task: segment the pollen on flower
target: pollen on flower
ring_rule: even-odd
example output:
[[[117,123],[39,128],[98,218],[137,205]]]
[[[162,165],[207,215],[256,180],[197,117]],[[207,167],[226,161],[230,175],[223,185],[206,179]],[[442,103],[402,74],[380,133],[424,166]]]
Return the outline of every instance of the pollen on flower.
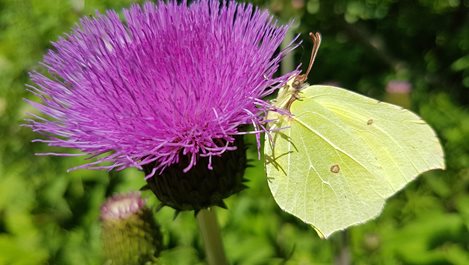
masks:
[[[27,101],[42,113],[29,120],[29,127],[46,137],[38,140],[53,146],[78,149],[82,154],[100,158],[75,168],[108,169],[140,168],[149,164],[155,165],[148,177],[180,161],[182,155],[190,158],[185,171],[195,166],[199,157],[219,156],[225,152],[236,149],[235,138],[239,134],[265,132],[265,114],[271,105],[262,99],[271,93],[298,71],[278,77],[273,77],[284,55],[295,47],[294,43],[280,53],[276,53],[290,25],[279,26],[267,11],[258,10],[249,4],[203,0],[179,3],[171,0],[132,6],[122,11],[124,21],[113,11],[82,19],[72,32],[59,39],[45,56],[42,63],[46,71],[32,72],[30,76],[34,84],[28,88],[43,102]],[[253,125],[254,129],[250,133],[239,129],[245,125]]]

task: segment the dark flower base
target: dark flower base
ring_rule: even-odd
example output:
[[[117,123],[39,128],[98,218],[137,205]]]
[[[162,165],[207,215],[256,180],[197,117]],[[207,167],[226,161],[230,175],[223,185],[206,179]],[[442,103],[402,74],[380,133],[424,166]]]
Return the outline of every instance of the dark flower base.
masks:
[[[199,157],[196,165],[191,168],[188,172],[184,173],[183,170],[189,163],[189,157],[181,157],[180,163],[171,166],[165,169],[162,175],[156,175],[147,180],[148,186],[161,202],[165,206],[169,206],[179,211],[192,210],[196,211],[213,206],[225,207],[223,200],[228,197],[239,192],[245,188],[243,176],[247,165],[246,156],[246,150],[242,136],[238,137],[235,142],[237,149],[233,151],[227,151],[218,157],[212,157],[212,171],[208,167],[209,158],[205,157]],[[153,170],[154,164],[143,165],[145,174],[148,174]]]

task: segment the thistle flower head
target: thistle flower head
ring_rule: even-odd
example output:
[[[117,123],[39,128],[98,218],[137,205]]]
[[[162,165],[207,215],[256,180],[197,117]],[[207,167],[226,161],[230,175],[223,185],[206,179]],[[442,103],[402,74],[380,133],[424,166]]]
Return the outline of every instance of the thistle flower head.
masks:
[[[293,44],[275,56],[289,26],[279,26],[268,12],[259,10],[248,4],[202,0],[187,4],[172,0],[133,6],[123,10],[123,22],[115,11],[111,11],[81,20],[71,33],[55,42],[42,62],[48,73],[32,72],[30,77],[35,84],[29,89],[41,99],[42,103],[28,101],[41,112],[29,123],[33,130],[47,136],[41,140],[52,146],[78,149],[84,154],[100,158],[79,167],[120,170],[129,167],[142,169],[142,165],[155,164],[153,170],[148,176],[171,165],[179,162],[182,156],[188,157],[186,171],[195,165],[198,157],[218,156],[227,151],[235,149],[235,137],[246,132],[240,131],[240,126],[252,124],[257,135],[265,130],[265,113],[271,106],[261,99],[270,94],[296,72],[279,77],[273,77],[284,54],[294,48]]]

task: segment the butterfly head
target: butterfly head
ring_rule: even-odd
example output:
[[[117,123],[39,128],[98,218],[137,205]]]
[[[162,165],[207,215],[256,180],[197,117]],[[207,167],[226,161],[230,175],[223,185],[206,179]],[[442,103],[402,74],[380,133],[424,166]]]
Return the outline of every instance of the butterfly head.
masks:
[[[282,109],[289,110],[291,105],[295,100],[299,99],[299,94],[301,90],[306,84],[307,78],[311,70],[313,65],[321,43],[321,34],[318,32],[314,33],[310,31],[309,35],[313,43],[313,47],[308,67],[305,73],[301,74],[291,77],[288,81],[279,91],[278,96],[276,100],[275,106]]]

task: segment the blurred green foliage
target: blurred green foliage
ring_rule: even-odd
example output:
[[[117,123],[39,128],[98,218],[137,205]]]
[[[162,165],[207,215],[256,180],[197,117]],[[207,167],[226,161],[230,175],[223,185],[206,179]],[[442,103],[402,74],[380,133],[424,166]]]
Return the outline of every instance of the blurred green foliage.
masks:
[[[273,10],[283,21],[296,18],[296,32],[305,40],[295,54],[296,63],[307,63],[311,46],[306,33],[310,31],[321,31],[324,41],[310,79],[312,83],[333,82],[376,98],[384,98],[386,83],[391,80],[406,80],[414,86],[411,95],[412,108],[434,127],[445,148],[448,170],[426,173],[388,202],[382,215],[374,221],[353,228],[326,241],[319,239],[313,229],[282,212],[275,204],[267,187],[262,163],[258,161],[254,143],[249,151],[253,166],[247,170],[250,189],[227,200],[229,210],[218,210],[229,260],[234,264],[332,264],[336,259],[349,257],[353,264],[469,264],[469,0],[430,0],[408,1],[382,0],[308,0],[257,0],[253,2]],[[130,4],[131,0],[0,0],[0,264],[102,264],[99,219],[99,207],[106,197],[118,192],[136,190],[144,185],[143,175],[135,170],[109,173],[83,170],[66,174],[66,169],[82,163],[81,158],[39,157],[33,154],[52,150],[44,144],[30,143],[37,135],[20,125],[32,109],[21,100],[32,96],[25,91],[29,71],[38,67],[41,57],[58,37],[69,30],[80,17],[110,8],[120,9]],[[204,251],[192,213],[183,213],[173,220],[174,210],[164,209],[154,215],[162,227],[167,248],[162,257],[170,264],[204,264]],[[150,193],[143,193],[154,206],[157,202]]]

